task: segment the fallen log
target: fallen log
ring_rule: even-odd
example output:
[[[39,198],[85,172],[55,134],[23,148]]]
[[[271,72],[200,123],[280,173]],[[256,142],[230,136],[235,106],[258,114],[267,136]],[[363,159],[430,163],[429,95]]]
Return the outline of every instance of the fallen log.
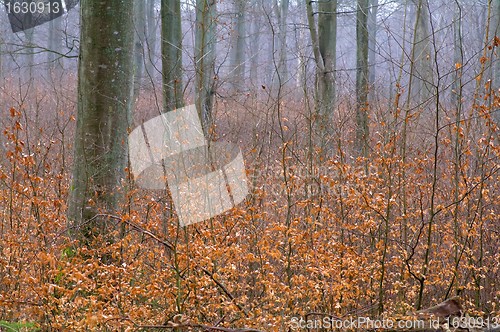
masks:
[[[417,315],[422,316],[429,316],[442,317],[459,316],[463,314],[463,309],[458,296],[448,299],[441,303],[437,305],[423,310],[417,311]]]

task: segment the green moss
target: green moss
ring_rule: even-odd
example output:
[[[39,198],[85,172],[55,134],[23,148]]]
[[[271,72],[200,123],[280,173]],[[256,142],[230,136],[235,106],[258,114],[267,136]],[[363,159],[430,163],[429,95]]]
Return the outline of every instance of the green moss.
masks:
[[[5,329],[6,332],[12,332],[16,331],[21,332],[36,331],[40,331],[40,330],[36,325],[35,323],[29,322],[14,322],[0,321],[0,328]]]

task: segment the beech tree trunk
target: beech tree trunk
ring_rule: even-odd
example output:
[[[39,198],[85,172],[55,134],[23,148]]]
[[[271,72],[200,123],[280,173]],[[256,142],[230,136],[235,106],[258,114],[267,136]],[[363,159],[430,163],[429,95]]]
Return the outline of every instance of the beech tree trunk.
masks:
[[[3,77],[3,66],[2,62],[3,58],[3,46],[4,42],[1,36],[0,38],[0,78]]]
[[[141,1],[136,1],[134,4],[134,26],[136,34],[135,33],[134,66],[135,71],[134,78],[134,100],[139,96],[139,92],[142,84],[145,54],[145,47],[147,35],[146,18],[146,2],[143,0]]]
[[[277,14],[279,27],[278,42],[278,52],[279,56],[278,63],[278,73],[280,77],[281,84],[287,83],[288,79],[287,56],[286,40],[287,42],[287,23],[289,8],[289,0],[281,0],[279,6],[275,6]]]
[[[196,0],[196,24],[195,47],[195,59],[196,80],[195,84],[196,100],[196,104],[205,134],[209,139],[213,126],[213,117],[212,112],[215,90],[215,58],[216,36],[215,30],[216,26],[215,18],[216,10],[216,4],[215,0]]]
[[[376,71],[376,52],[377,40],[376,42],[378,26],[377,22],[378,8],[378,0],[370,0],[370,7],[368,21],[369,45],[368,55],[369,69],[369,81],[370,87],[373,87],[375,83]]]
[[[233,88],[239,89],[242,81],[244,83],[245,67],[245,45],[246,23],[245,21],[246,17],[245,13],[246,5],[246,0],[236,0],[235,4],[236,20],[235,36],[234,41],[235,41],[232,49],[230,71],[230,81],[232,82]]]
[[[81,0],[81,43],[79,65],[77,124],[75,138],[72,181],[68,205],[68,216],[73,236],[83,241],[87,242],[106,231],[106,222],[95,217],[101,212],[114,213],[119,209],[122,196],[121,192],[127,164],[127,130],[130,116],[133,91],[133,60],[134,40],[133,17],[133,0],[111,0],[103,1]]]
[[[331,127],[331,122],[336,101],[335,80],[336,58],[337,17],[336,15],[337,5],[336,0],[322,2],[318,4],[318,19],[317,28],[315,23],[313,7],[311,1],[306,0],[306,6],[308,22],[313,48],[313,52],[316,65],[316,89],[317,111],[318,115],[317,122],[322,147],[323,145],[323,139],[325,135]]]
[[[24,73],[23,75],[26,80],[30,80],[32,77],[32,72],[34,64],[34,47],[33,40],[35,29],[36,28],[32,28],[30,29],[24,30],[25,40],[26,53],[25,58],[26,59]]]
[[[157,35],[157,23],[155,5],[156,0],[140,0],[142,1],[146,1],[146,10],[147,32],[147,45],[146,43],[147,51],[147,59],[145,68],[148,76],[152,76],[153,80],[156,74],[156,70],[154,64],[156,55]]]
[[[336,15],[337,5],[337,1],[335,0],[326,2],[322,2],[318,5],[319,9],[318,22],[318,37],[319,49],[324,66],[324,70],[321,74],[321,104],[319,108],[324,121],[330,123],[336,99],[335,80],[336,58],[337,17]]]
[[[369,110],[368,99],[369,86],[368,77],[369,73],[368,66],[368,46],[369,38],[367,22],[368,18],[369,0],[358,0],[357,9],[357,22],[356,26],[357,44],[357,50],[356,93],[357,98],[356,113],[356,135],[355,148],[359,155],[366,157],[368,153],[369,130],[368,115]]]
[[[500,0],[492,0],[491,9],[492,13],[492,17],[490,23],[490,39],[494,39],[496,37],[500,38]],[[500,57],[496,54],[492,54],[493,58],[493,85],[492,87],[494,92],[498,93],[500,86]],[[493,110],[492,118],[499,127],[500,125],[500,110]],[[498,53],[498,48],[496,50]]]
[[[161,45],[162,49],[162,66],[163,104],[164,112],[169,111],[183,106],[183,91],[182,68],[182,39],[181,16],[181,11],[180,0],[162,0],[161,6],[161,17],[162,27],[161,31],[162,39]]]
[[[251,15],[252,19],[252,25],[251,33],[249,38],[250,50],[250,78],[252,85],[256,85],[259,77],[259,69],[258,71],[259,64],[259,60],[261,33],[261,23],[258,15],[254,14],[256,15]],[[251,5],[253,10],[256,14],[259,9],[259,5],[257,0],[252,0]]]
[[[57,53],[61,53],[62,39],[62,16],[54,19],[49,22],[49,26],[48,49],[50,50],[47,55],[47,66],[49,74],[56,69],[61,69],[63,58]]]
[[[433,57],[431,53],[431,39],[429,26],[430,22],[430,14],[427,0],[415,0],[416,13],[415,34],[413,49],[413,58],[415,78],[413,81],[412,92],[411,91],[412,100],[422,107],[428,102],[433,93],[433,88],[432,84],[433,80]]]

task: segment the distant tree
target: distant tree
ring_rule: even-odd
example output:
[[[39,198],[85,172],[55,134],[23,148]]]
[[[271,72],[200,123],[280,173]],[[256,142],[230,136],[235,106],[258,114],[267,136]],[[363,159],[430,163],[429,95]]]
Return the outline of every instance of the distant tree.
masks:
[[[2,37],[0,35],[0,79],[3,75],[3,47],[4,42]]]
[[[246,17],[245,12],[247,7],[247,1],[241,0],[235,0],[235,9],[236,23],[234,41],[232,49],[231,59],[231,63],[230,80],[233,84],[238,89],[241,83],[244,78],[245,72],[245,50],[246,28]]]
[[[286,83],[288,80],[287,55],[287,24],[289,8],[289,0],[281,0],[278,5],[278,0],[274,0],[274,6],[278,20],[278,45],[277,49],[278,55],[278,74],[280,75],[280,79],[281,83]]]
[[[121,197],[119,189],[125,177],[125,168],[127,164],[127,128],[130,120],[133,89],[133,60],[134,40],[133,17],[133,0],[111,0],[103,1],[81,0],[81,26],[78,89],[78,107],[74,151],[72,182],[70,190],[68,206],[68,218],[73,230],[73,235],[83,241],[87,241],[104,232],[106,223],[96,217],[100,210],[111,213],[118,209]]]
[[[459,124],[461,114],[462,102],[462,68],[464,59],[463,48],[462,8],[462,7],[457,0],[456,3],[453,21],[454,47],[454,71],[455,75],[452,87],[453,90],[452,93],[453,98],[452,99],[454,106],[457,110],[457,124]]]
[[[491,0],[491,16],[492,16],[489,27],[490,31],[490,39],[494,40],[493,44],[497,43],[496,53],[492,53],[493,68],[493,91],[498,92],[500,88],[500,58],[498,55],[498,50],[500,49],[500,45],[498,43],[500,36],[500,0]],[[494,110],[492,117],[498,126],[500,126],[500,110]]]
[[[412,51],[412,61],[414,77],[412,85],[411,98],[413,102],[421,106],[425,104],[433,94],[433,57],[431,53],[431,37],[429,25],[430,21],[429,4],[427,0],[414,0],[414,4],[416,12],[416,16],[414,36]]]
[[[215,90],[215,74],[216,44],[216,22],[215,18],[216,12],[216,0],[196,0],[196,24],[195,47],[195,65],[196,75],[195,82],[196,106],[200,116],[205,134],[208,137],[212,128],[213,122],[213,116],[212,112]]]
[[[142,0],[146,2],[146,13],[147,31],[147,35],[146,44],[147,50],[146,54],[147,56],[146,67],[146,71],[148,76],[154,77],[156,73],[156,69],[154,63],[156,55],[157,37],[157,29],[156,4],[156,0]]]
[[[35,55],[34,48],[35,46],[33,41],[34,41],[35,28],[29,28],[31,29],[24,30],[25,42],[24,40],[25,54],[25,64],[24,73],[23,75],[26,80],[28,80],[32,78],[32,74],[34,63]]]
[[[163,106],[165,112],[183,106],[183,91],[182,68],[182,38],[181,15],[181,7],[180,0],[162,0],[161,5],[161,30],[162,68],[163,96]]]
[[[138,97],[143,78],[145,54],[145,47],[147,36],[146,6],[146,1],[134,1],[134,24],[135,32],[134,65],[135,74],[134,75],[134,100]]]
[[[261,36],[261,27],[260,16],[256,13],[258,13],[260,8],[257,0],[252,0],[250,3],[252,11],[252,15],[248,15],[252,18],[251,25],[251,31],[249,39],[250,59],[250,78],[253,84],[257,84],[256,83],[258,79],[259,70],[258,72],[259,62],[260,46]]]
[[[373,87],[375,83],[376,71],[376,46],[377,40],[376,42],[378,26],[377,22],[378,8],[379,7],[378,0],[370,0],[370,8],[368,18],[369,47],[368,53],[369,73],[369,81],[370,87]],[[372,97],[375,94],[371,94]]]
[[[323,62],[324,68],[320,78],[321,100],[321,104],[320,109],[323,120],[329,124],[331,119],[336,101],[336,90],[335,81],[336,59],[337,35],[337,0],[331,0],[319,3],[318,8],[318,42],[320,55]]]
[[[356,135],[355,148],[359,155],[366,157],[368,153],[369,131],[368,114],[369,110],[368,99],[369,86],[368,77],[369,73],[368,66],[368,45],[369,41],[368,26],[368,20],[369,0],[358,0],[357,4],[356,37],[357,35],[356,68],[356,95],[357,99],[356,108]]]
[[[49,32],[48,41],[48,47],[49,51],[47,54],[47,68],[50,74],[54,70],[61,67],[62,58],[60,55],[62,47],[63,34],[62,27],[63,18],[61,16],[50,21],[48,25]]]
[[[313,48],[313,52],[316,65],[316,84],[318,123],[320,130],[319,136],[324,138],[324,134],[331,127],[333,112],[336,101],[335,81],[337,34],[337,0],[323,1],[318,4],[318,21],[316,25],[313,6],[311,1],[306,0],[306,7],[308,22]]]
[[[460,196],[460,185],[462,178],[463,160],[462,158],[463,152],[462,148],[463,144],[463,138],[461,135],[463,104],[462,97],[463,99],[463,68],[464,62],[462,17],[463,19],[462,5],[456,0],[453,21],[454,49],[454,68],[451,69],[454,71],[454,80],[452,86],[452,104],[455,110],[455,125],[453,157],[454,158],[453,167],[454,200],[459,202]],[[460,240],[459,218],[460,212],[460,205],[455,205],[453,215],[453,230],[457,244]],[[460,261],[460,253],[458,249],[455,249],[454,254],[455,263],[457,266]],[[453,285],[454,279],[450,285],[447,292],[446,297],[448,297]]]

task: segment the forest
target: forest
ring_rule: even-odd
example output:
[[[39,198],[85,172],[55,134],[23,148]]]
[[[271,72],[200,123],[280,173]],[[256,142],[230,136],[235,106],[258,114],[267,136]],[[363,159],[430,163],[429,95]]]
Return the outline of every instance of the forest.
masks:
[[[443,331],[500,332],[500,0],[0,0],[0,331],[215,331],[236,332],[283,331]]]

